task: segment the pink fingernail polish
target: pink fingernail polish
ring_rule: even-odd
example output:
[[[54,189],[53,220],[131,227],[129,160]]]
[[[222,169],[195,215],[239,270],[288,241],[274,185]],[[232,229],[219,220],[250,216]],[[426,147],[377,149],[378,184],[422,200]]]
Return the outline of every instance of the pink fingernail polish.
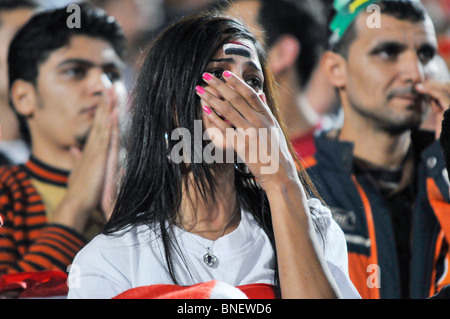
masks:
[[[196,91],[200,94],[204,94],[205,92],[204,88],[200,86],[196,86]]]
[[[224,71],[223,74],[223,76],[228,78],[231,77],[231,73],[228,71]]]
[[[207,81],[211,80],[212,78],[212,76],[210,74],[206,73],[203,74],[203,79]]]
[[[204,106],[202,107],[203,109],[208,115],[212,113],[212,111],[208,106]]]
[[[260,97],[263,101],[263,102],[267,103],[267,100],[265,94],[264,93],[260,95]]]

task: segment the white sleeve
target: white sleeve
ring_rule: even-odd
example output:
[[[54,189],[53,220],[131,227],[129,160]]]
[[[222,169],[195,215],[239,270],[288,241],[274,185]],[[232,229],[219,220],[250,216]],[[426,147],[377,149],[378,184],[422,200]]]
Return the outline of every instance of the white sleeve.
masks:
[[[103,235],[99,235],[93,240],[77,254],[70,268],[68,279],[69,292],[68,293],[68,299],[109,299],[116,296],[126,290],[130,288],[130,284],[126,274],[123,274],[117,267],[123,261],[127,262],[128,258],[119,251],[115,250],[115,254],[107,254],[111,251],[105,246],[101,244]]]
[[[317,234],[319,241],[322,245],[327,263],[329,269],[344,299],[362,299],[350,279],[348,269],[348,255],[347,246],[344,233],[332,217],[331,212],[327,207],[323,206],[321,202],[317,199],[310,199],[308,202],[310,209],[314,209],[313,219],[321,225],[324,233],[319,233]]]

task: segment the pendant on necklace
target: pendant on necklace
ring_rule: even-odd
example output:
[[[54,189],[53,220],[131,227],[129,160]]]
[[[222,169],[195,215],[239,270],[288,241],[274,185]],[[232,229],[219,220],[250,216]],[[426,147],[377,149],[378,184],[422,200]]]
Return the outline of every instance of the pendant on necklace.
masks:
[[[215,265],[217,261],[217,257],[215,255],[211,253],[210,248],[207,248],[207,252],[203,257],[203,262],[210,267],[213,267]]]

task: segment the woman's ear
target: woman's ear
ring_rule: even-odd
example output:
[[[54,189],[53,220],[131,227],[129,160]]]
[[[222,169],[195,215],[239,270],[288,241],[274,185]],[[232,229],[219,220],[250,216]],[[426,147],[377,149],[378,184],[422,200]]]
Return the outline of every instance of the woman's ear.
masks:
[[[16,112],[26,117],[31,117],[33,114],[37,105],[37,99],[35,87],[32,83],[20,79],[15,81],[11,87],[10,94],[11,100],[14,108]]]
[[[346,62],[345,58],[338,54],[330,51],[326,51],[322,56],[320,62],[320,66],[327,78],[331,85],[338,89],[345,88],[347,83],[347,71]]]
[[[301,46],[298,40],[294,37],[290,35],[285,35],[280,37],[270,49],[268,55],[268,63],[269,67],[275,75],[279,74],[291,68],[295,65],[296,61],[300,54]]]

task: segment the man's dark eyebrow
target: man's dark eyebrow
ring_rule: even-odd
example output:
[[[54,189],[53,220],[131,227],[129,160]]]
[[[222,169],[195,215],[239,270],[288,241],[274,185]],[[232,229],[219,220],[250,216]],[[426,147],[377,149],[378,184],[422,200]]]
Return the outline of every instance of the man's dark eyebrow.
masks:
[[[67,59],[58,64],[58,67],[62,67],[69,64],[75,64],[87,66],[94,66],[94,63],[90,61],[83,59]]]
[[[439,49],[434,45],[429,43],[422,43],[424,44],[420,45],[420,49],[427,49],[433,51],[435,53],[437,53]]]
[[[370,50],[370,54],[374,54],[378,53],[384,49],[389,48],[394,48],[398,50],[399,51],[403,50],[407,48],[407,45],[404,44],[400,42],[394,41],[386,41],[378,44],[373,48]]]
[[[392,49],[396,51],[396,53],[399,53],[407,49],[407,45],[400,42],[394,41],[388,41],[380,43],[378,45],[371,50],[369,54],[374,55],[378,54],[379,53],[388,48],[392,50]],[[419,46],[418,50],[429,50],[435,54],[438,52],[438,48],[434,45],[431,43],[425,42]]]
[[[58,65],[57,67],[59,68],[69,64],[74,64],[81,65],[87,67],[92,67],[96,65],[96,64],[91,61],[83,59],[72,58],[74,59],[69,59],[65,60],[59,64]],[[120,69],[124,67],[123,63],[109,62],[102,65],[100,65],[104,68],[116,68]]]

